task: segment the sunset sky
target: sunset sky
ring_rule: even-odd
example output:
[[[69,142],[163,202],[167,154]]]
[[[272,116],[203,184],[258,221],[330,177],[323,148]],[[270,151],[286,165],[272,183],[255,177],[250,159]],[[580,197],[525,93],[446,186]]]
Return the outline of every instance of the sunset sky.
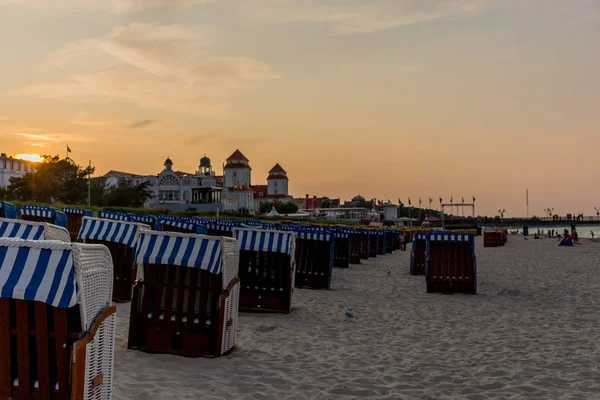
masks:
[[[510,215],[526,215],[525,190],[529,188],[531,216],[551,206],[559,213],[592,213],[600,205],[599,164],[600,138],[600,3],[596,0],[26,0],[0,0],[0,151],[12,154],[64,154],[67,142],[76,161],[85,165],[90,158],[100,175],[112,169],[143,174],[159,173],[166,157],[171,156],[177,170],[193,172],[206,152],[219,172],[222,161],[238,147],[251,161],[254,184],[264,184],[269,169],[278,161],[289,173],[291,193],[299,198],[306,193],[349,200],[358,193],[368,198],[426,200],[477,196],[478,214],[492,215],[502,208]]]

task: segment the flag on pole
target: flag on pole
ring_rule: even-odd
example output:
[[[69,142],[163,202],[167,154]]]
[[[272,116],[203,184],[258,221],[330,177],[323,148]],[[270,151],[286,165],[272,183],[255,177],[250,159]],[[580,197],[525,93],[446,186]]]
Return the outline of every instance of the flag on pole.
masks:
[[[451,196],[450,202],[453,203],[453,197]]]
[[[67,147],[67,156],[70,152],[71,154],[71,150],[68,145],[68,143],[66,147]]]
[[[473,196],[472,201],[473,199],[473,203],[475,203],[476,198]]]
[[[462,204],[464,204],[464,196],[460,199],[462,200]]]
[[[431,197],[429,197],[429,203],[431,203],[433,201]]]
[[[420,196],[419,199],[419,206],[420,206],[422,202]]]
[[[440,203],[440,205],[443,201],[442,197],[439,198]]]
[[[409,207],[411,205],[411,201],[409,196],[408,201]]]

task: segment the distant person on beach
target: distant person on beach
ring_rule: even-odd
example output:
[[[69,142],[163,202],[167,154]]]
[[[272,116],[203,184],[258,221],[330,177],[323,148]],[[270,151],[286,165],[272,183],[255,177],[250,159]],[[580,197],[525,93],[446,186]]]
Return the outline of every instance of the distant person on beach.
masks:
[[[400,246],[402,251],[406,251],[406,241],[404,235],[400,235]]]
[[[594,239],[594,232],[592,231],[590,231],[592,239]]]
[[[564,230],[564,238],[568,238],[569,234],[568,230],[566,227]]]

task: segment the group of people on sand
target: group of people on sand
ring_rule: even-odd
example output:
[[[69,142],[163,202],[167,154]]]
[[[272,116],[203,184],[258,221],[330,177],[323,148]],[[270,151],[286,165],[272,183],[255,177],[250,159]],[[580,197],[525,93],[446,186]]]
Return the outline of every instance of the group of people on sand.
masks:
[[[581,244],[579,240],[577,230],[574,224],[573,224],[570,231],[566,227],[561,235],[558,229],[552,229],[545,233],[543,229],[538,229],[536,234],[534,235],[534,239],[541,239],[545,237],[552,238],[556,238],[561,240],[561,244],[568,245],[577,244]],[[591,234],[594,239],[594,234],[592,230]]]
[[[576,229],[575,225],[571,225],[571,232],[566,228],[565,228],[563,233],[564,237],[562,238],[560,244],[558,245],[565,246],[573,246],[573,244],[580,244],[578,237],[577,229]],[[593,236],[593,231],[592,233],[592,238]]]

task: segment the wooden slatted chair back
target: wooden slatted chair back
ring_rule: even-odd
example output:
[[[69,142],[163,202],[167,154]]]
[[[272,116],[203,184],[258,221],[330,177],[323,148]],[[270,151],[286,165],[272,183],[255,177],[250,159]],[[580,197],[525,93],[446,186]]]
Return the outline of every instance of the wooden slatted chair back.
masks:
[[[465,293],[476,294],[477,290],[476,279],[476,261],[475,257],[473,236],[469,234],[429,234],[427,242],[427,250],[426,279],[428,292],[442,292]]]
[[[232,240],[226,241],[202,235],[166,232],[144,231],[140,236],[135,261],[140,267],[133,291],[131,308],[128,347],[146,352],[172,354],[190,357],[219,356],[231,350],[235,344],[235,333],[239,298],[238,255],[237,244]]]

